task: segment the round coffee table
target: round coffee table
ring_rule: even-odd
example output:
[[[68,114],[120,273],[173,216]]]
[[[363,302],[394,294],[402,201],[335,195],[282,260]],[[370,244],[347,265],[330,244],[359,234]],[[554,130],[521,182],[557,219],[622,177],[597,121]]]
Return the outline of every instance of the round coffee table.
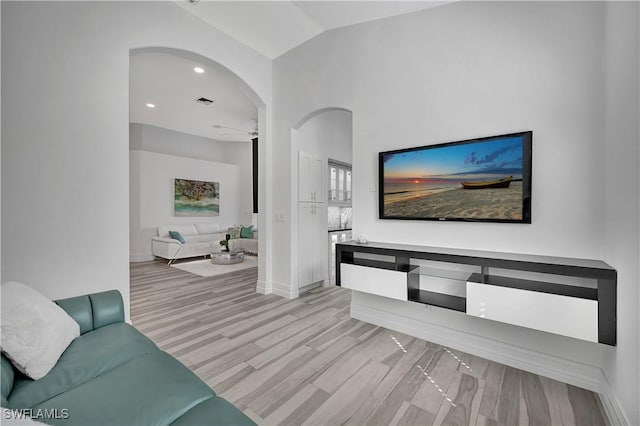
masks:
[[[243,249],[234,250],[227,252],[211,252],[211,263],[219,265],[225,265],[241,263],[244,261],[244,257],[245,253]]]

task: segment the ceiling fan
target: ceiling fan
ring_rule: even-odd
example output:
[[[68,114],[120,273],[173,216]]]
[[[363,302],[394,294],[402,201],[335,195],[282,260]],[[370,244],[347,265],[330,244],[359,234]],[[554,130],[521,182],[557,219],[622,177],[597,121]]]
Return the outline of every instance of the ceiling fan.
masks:
[[[223,125],[215,124],[211,126],[215,129],[227,129],[231,130],[236,131],[235,133],[221,134],[219,136],[249,136],[250,140],[258,137],[257,123],[255,128],[250,131],[243,129],[236,128]]]

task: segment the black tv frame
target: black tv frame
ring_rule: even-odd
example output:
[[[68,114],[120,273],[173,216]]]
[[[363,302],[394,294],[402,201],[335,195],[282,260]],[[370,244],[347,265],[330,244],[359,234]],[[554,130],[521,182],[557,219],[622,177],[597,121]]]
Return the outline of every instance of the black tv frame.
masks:
[[[507,223],[516,223],[531,224],[532,166],[532,150],[533,130],[505,134],[482,137],[450,142],[379,152],[378,157],[378,207],[379,219],[386,220],[439,221],[472,222]],[[502,138],[516,137],[523,136],[523,155],[522,159],[523,163],[523,180],[522,219],[503,219],[483,218],[479,219],[469,218],[429,217],[406,217],[385,215],[384,210],[384,156],[390,154],[395,154],[428,149],[432,149],[477,142],[481,142],[493,139]]]

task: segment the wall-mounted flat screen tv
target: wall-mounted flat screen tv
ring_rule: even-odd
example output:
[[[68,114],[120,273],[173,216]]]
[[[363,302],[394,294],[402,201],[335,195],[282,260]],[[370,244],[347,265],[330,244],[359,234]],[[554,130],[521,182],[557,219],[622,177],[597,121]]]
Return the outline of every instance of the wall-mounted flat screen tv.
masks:
[[[379,153],[379,218],[384,219],[459,221],[521,223],[531,223],[531,193],[532,131],[516,133],[384,152]]]

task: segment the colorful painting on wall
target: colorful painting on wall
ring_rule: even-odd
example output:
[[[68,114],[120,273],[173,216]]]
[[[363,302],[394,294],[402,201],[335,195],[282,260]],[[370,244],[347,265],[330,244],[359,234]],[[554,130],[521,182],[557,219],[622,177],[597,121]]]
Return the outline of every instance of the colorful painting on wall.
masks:
[[[210,217],[219,216],[219,182],[211,182],[181,179],[175,179],[174,204],[174,216],[189,216]]]

